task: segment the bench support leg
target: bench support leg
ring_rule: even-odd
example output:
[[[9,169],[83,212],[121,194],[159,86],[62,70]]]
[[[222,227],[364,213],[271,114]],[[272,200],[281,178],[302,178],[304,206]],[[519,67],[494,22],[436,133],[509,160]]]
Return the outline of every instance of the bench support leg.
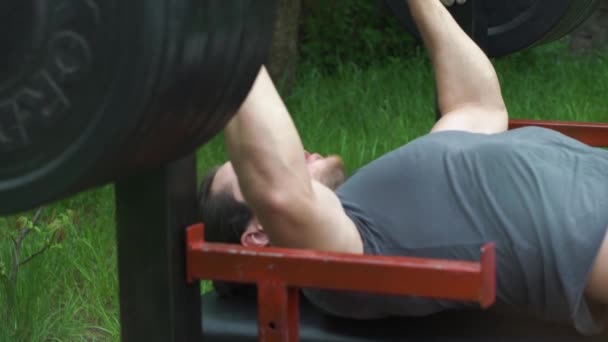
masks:
[[[282,281],[268,280],[258,282],[258,316],[259,342],[297,342],[299,339],[299,292],[297,288],[288,288]]]
[[[196,221],[196,165],[194,155],[180,161],[135,175],[117,182],[115,189],[117,230],[120,304],[121,338],[122,342],[157,341],[167,342],[188,341],[202,342],[200,282],[187,283],[185,265],[186,250],[185,241],[186,227]]]

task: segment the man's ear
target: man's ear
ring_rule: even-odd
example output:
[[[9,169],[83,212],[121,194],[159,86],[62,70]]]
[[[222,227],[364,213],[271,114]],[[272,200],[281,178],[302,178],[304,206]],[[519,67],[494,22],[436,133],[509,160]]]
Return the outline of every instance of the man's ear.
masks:
[[[269,239],[256,219],[252,219],[245,230],[245,231],[241,237],[241,244],[246,247],[265,247],[269,245]]]

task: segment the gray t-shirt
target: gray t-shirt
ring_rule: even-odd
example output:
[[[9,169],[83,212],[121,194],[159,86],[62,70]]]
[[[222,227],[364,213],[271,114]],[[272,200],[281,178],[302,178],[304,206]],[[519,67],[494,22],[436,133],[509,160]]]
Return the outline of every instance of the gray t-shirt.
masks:
[[[347,213],[356,224],[362,236],[366,254],[420,257],[478,261],[482,244],[493,242],[497,244],[497,301],[494,309],[516,309],[552,321],[571,323],[583,334],[596,334],[604,327],[592,315],[584,294],[586,280],[608,229],[608,151],[590,147],[551,130],[529,127],[492,135],[452,131],[434,133],[422,137],[382,157],[357,171],[337,192]],[[387,296],[306,289],[304,294],[323,310],[339,316],[363,319],[395,315],[422,316],[446,310],[475,308],[475,304],[421,298]]]

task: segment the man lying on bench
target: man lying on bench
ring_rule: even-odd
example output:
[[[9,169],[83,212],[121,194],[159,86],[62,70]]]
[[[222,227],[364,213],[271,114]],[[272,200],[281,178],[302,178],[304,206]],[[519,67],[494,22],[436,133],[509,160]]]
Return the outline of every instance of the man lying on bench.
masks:
[[[210,171],[201,186],[201,219],[206,225],[206,240],[212,242],[237,243],[247,246],[274,246],[360,254],[404,256],[474,261],[483,243],[494,242],[497,248],[497,301],[494,309],[522,312],[551,321],[572,324],[582,335],[600,334],[608,299],[608,152],[590,147],[552,130],[530,127],[508,131],[508,116],[495,70],[486,56],[458,25],[439,0],[407,0],[432,61],[436,77],[441,118],[428,134],[373,161],[346,180],[341,159],[337,156],[324,157],[306,152],[287,110],[264,67],[244,104],[225,129],[225,141],[230,161]],[[473,304],[412,297],[398,297],[332,291],[304,290],[308,299],[324,311],[343,317],[367,319],[398,315],[423,316],[447,310],[471,309]]]

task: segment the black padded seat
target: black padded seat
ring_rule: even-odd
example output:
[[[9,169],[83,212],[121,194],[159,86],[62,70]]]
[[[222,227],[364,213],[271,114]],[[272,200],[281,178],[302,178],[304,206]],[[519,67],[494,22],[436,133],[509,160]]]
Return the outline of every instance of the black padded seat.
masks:
[[[512,342],[529,341],[566,342],[608,342],[608,336],[588,338],[582,337],[568,327],[558,326],[523,318],[503,317],[487,313],[471,312],[464,313],[460,312],[446,313],[424,318],[394,318],[376,321],[358,321],[331,317],[320,312],[301,296],[300,341],[305,342],[373,342],[396,341],[402,342],[419,341],[505,341]],[[220,298],[214,291],[203,295],[203,329],[204,341],[223,342],[257,342],[257,308],[255,299],[230,299]]]

